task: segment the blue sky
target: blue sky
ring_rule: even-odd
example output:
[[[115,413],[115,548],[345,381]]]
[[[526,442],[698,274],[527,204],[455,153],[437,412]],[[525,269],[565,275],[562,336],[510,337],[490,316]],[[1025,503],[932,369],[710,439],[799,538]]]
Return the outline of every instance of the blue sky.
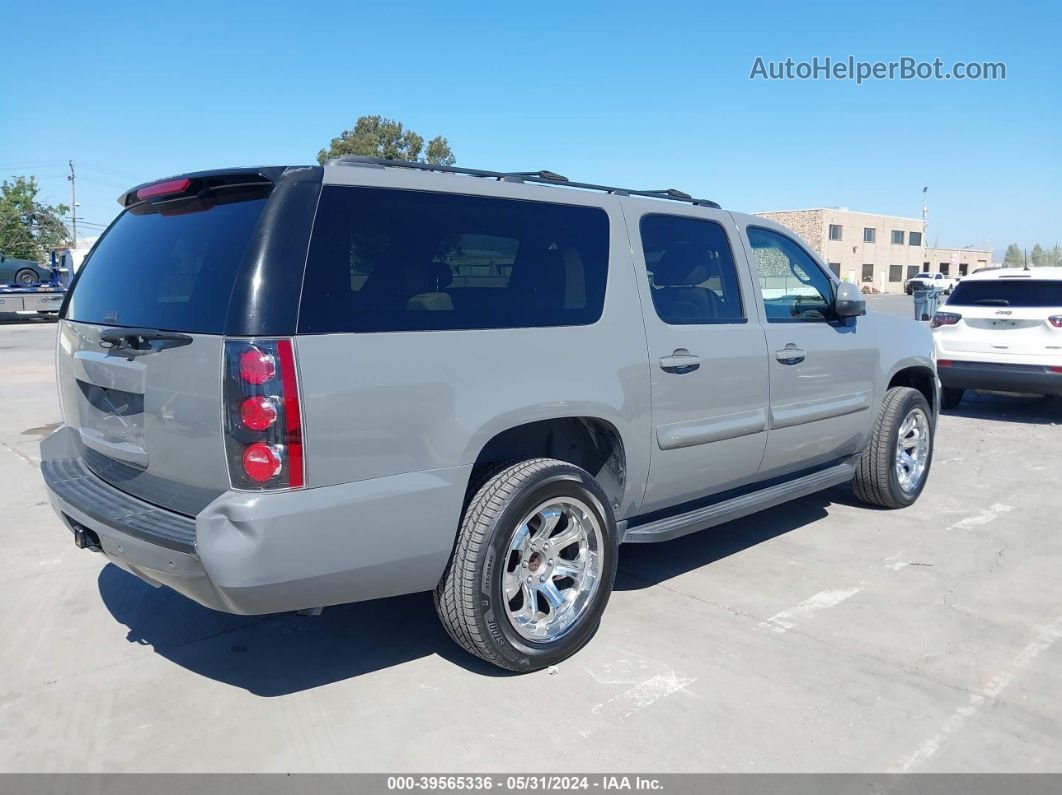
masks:
[[[5,3],[4,75],[0,84],[0,176],[37,174],[47,199],[69,201],[66,159],[76,163],[81,218],[99,226],[117,213],[116,194],[136,183],[188,170],[233,165],[311,162],[320,148],[364,113],[395,117],[425,135],[444,134],[463,165],[516,170],[547,168],[576,179],[647,188],[674,186],[742,211],[830,206],[918,217],[922,186],[929,186],[929,242],[955,246],[1054,243],[1062,239],[1062,76],[1052,45],[1062,21],[1061,3],[848,3],[588,2],[481,3],[197,2],[174,4],[59,2]],[[851,56],[859,60],[1005,61],[1006,81],[768,82],[748,79],[754,61]]]

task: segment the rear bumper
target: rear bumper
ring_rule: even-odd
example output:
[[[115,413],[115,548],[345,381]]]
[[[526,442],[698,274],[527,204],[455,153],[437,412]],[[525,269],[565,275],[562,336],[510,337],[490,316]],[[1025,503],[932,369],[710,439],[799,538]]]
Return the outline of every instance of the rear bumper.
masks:
[[[1062,373],[1053,372],[1043,365],[1035,365],[965,361],[952,360],[952,364],[945,366],[938,366],[938,374],[942,385],[947,388],[1003,391],[1047,395],[1062,395]]]
[[[264,494],[227,491],[192,519],[135,499],[97,477],[80,459],[77,432],[64,425],[42,443],[42,472],[53,507],[69,530],[88,530],[99,539],[100,551],[112,562],[155,586],[164,585],[207,607],[236,614],[262,614],[331,605],[428,590],[438,583],[451,551],[470,466],[403,474],[339,486]]]

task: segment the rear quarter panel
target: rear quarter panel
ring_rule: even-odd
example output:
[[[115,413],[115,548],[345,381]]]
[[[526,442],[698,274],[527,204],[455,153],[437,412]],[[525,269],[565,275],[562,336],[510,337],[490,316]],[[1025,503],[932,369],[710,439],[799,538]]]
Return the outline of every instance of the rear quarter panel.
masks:
[[[342,484],[403,473],[471,465],[490,438],[503,431],[528,422],[559,417],[592,416],[613,423],[623,439],[626,458],[625,493],[616,516],[625,517],[643,496],[647,473],[650,423],[648,359],[626,227],[616,201],[610,197],[585,198],[573,193],[563,201],[602,207],[610,214],[610,262],[603,314],[595,324],[585,326],[476,330],[302,335],[296,339],[302,392],[308,484],[312,487]],[[527,198],[526,187],[484,182],[477,192],[507,196],[519,188],[516,198]],[[374,172],[357,174],[371,182]],[[387,174],[392,187],[396,176]]]

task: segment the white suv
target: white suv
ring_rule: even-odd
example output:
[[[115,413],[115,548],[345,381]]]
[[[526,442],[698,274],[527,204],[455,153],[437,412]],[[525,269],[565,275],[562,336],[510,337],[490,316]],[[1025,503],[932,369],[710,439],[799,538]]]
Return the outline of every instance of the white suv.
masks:
[[[1062,395],[1062,267],[1043,267],[1032,269],[1003,269],[971,274],[959,284],[945,305],[937,311],[932,321],[939,376],[943,387],[942,404],[943,408],[954,408],[961,400],[965,389],[981,389],[1047,395]]]

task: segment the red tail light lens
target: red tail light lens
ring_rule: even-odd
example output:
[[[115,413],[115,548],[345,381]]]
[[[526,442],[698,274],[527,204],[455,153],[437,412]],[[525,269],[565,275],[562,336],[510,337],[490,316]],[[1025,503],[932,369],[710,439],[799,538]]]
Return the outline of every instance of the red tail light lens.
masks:
[[[269,353],[255,347],[251,347],[240,355],[239,364],[240,377],[249,384],[260,385],[274,378],[277,370],[275,358]]]
[[[242,463],[244,471],[250,479],[258,483],[266,483],[280,473],[283,467],[283,462],[280,452],[274,447],[263,442],[258,442],[247,447],[242,456]]]
[[[1062,329],[1062,315],[1057,315],[1048,317],[1048,321],[1053,327]]]
[[[942,326],[955,325],[961,319],[961,315],[953,313],[941,312],[936,312],[933,317],[930,324],[931,328],[938,328]]]
[[[941,359],[937,361],[937,367],[947,367],[952,366],[953,360]]]
[[[249,490],[300,488],[305,482],[301,427],[301,408],[294,346],[291,340],[256,340],[226,340],[224,384],[226,449],[228,456],[230,480],[234,488]]]
[[[240,406],[241,420],[246,427],[255,431],[264,431],[273,425],[278,417],[277,407],[271,398],[264,396],[257,396],[246,399]]]

